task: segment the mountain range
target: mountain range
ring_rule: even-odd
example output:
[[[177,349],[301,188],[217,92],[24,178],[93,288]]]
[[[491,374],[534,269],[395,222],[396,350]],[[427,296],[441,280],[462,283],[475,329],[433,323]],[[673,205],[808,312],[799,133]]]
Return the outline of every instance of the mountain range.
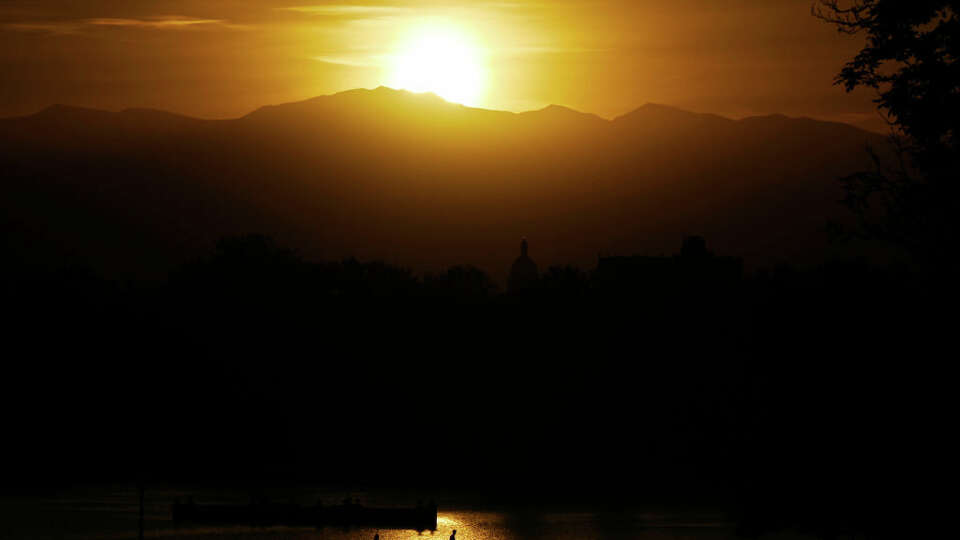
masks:
[[[475,264],[501,279],[518,252],[521,236],[529,239],[531,256],[542,266],[570,263],[592,268],[599,254],[672,254],[686,234],[704,235],[714,252],[744,257],[750,265],[821,261],[837,252],[825,233],[827,222],[849,220],[838,178],[872,165],[866,147],[883,148],[885,137],[849,125],[776,115],[736,120],[649,103],[612,121],[559,106],[523,113],[483,110],[449,103],[436,96],[382,88],[347,91],[300,102],[264,107],[236,120],[203,120],[143,108],[112,112],[55,105],[26,117],[0,119],[0,208],[6,257],[19,263],[45,265],[80,262],[109,275],[154,278],[208,251],[219,236],[252,232],[264,233],[312,258],[380,259],[427,272],[458,264]]]

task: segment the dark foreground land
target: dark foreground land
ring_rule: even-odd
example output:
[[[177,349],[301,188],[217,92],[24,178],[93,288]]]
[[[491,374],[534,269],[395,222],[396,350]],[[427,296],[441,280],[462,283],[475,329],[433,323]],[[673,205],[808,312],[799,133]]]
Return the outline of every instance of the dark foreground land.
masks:
[[[56,486],[107,480],[161,486],[188,482],[234,490],[246,498],[265,486],[319,484],[397,490],[431,498],[450,490],[471,495],[464,508],[532,508],[535,516],[556,505],[592,515],[589,528],[651,508],[712,508],[733,533],[749,536],[777,530],[798,530],[825,538],[841,533],[896,534],[889,518],[911,498],[905,486],[924,469],[928,425],[935,422],[941,396],[933,367],[950,323],[933,308],[950,301],[949,280],[903,267],[844,260],[814,267],[743,271],[737,260],[716,256],[694,241],[674,256],[659,258],[603,258],[595,269],[553,268],[505,293],[484,273],[467,265],[423,277],[387,264],[354,261],[310,262],[262,236],[224,238],[210,255],[180,268],[164,282],[128,283],[103,279],[79,267],[46,272],[9,267],[4,306],[14,315],[8,328],[5,408],[9,413],[8,499],[13,509],[31,493],[58,493]],[[174,497],[150,495],[154,522]],[[632,532],[600,532],[577,537],[635,538]],[[413,504],[410,497],[389,504]]]
[[[378,532],[383,539],[429,538],[447,539],[455,528],[458,538],[483,539],[574,539],[581,538],[712,539],[735,538],[735,530],[724,514],[714,508],[648,504],[616,509],[586,504],[544,505],[500,504],[465,492],[432,490],[447,504],[439,511],[437,528],[433,531],[360,527],[281,526],[177,523],[170,519],[170,501],[188,496],[210,503],[241,505],[249,502],[251,494],[247,490],[194,486],[154,486],[147,488],[145,500],[145,538],[175,538],[276,539],[280,538],[371,539]],[[138,530],[137,492],[132,485],[86,485],[60,489],[43,494],[3,499],[3,525],[0,531],[8,538],[131,538]],[[258,496],[268,496],[278,504],[329,502],[336,503],[339,496],[350,494],[372,504],[385,505],[401,501],[413,501],[424,492],[400,490],[351,490],[344,486],[284,486],[261,491]]]

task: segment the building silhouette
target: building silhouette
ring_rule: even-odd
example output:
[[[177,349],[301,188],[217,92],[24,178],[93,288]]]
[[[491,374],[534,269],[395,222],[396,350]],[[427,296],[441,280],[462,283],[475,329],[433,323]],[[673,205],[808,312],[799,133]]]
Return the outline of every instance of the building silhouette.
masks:
[[[694,292],[698,290],[716,290],[728,288],[741,280],[743,271],[743,260],[737,257],[719,256],[708,250],[705,239],[699,236],[684,237],[680,252],[672,256],[599,256],[596,277],[599,285],[603,288],[621,293],[627,292],[678,291]]]
[[[525,237],[521,242],[521,254],[512,265],[508,281],[508,292],[516,292],[532,288],[537,282],[539,276],[537,264],[528,256],[528,243]]]

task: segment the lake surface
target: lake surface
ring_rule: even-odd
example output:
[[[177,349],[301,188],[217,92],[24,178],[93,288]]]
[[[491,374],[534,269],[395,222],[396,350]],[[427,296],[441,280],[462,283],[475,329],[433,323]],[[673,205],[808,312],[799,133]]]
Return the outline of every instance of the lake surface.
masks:
[[[150,538],[177,538],[219,540],[237,539],[262,540],[286,538],[303,539],[348,540],[371,539],[378,531],[382,540],[417,539],[447,539],[455,528],[457,540],[514,540],[527,539],[590,540],[594,539],[701,540],[736,538],[731,524],[721,512],[706,509],[678,511],[656,507],[634,508],[615,512],[584,508],[572,508],[538,511],[498,508],[493,502],[452,495],[436,498],[441,507],[438,520],[438,530],[421,532],[388,530],[327,528],[178,526],[170,520],[170,504],[178,497],[193,496],[197,503],[226,503],[245,504],[250,500],[247,492],[193,488],[147,488],[145,510],[145,537]],[[138,502],[135,486],[85,486],[40,494],[0,497],[0,537],[10,539],[137,538]],[[359,499],[369,506],[410,505],[416,502],[416,494],[391,492],[337,491],[326,488],[299,488],[270,493],[271,499],[280,502],[336,504],[345,494]],[[800,538],[791,534],[770,538]]]

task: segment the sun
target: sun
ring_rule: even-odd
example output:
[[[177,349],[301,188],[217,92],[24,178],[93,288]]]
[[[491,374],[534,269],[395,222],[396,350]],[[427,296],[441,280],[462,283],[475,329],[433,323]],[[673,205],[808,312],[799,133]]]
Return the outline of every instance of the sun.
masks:
[[[465,34],[452,28],[433,27],[420,30],[399,49],[399,53],[392,58],[387,86],[417,92],[432,92],[447,100],[467,105],[478,105],[485,89],[486,77],[481,51]]]

